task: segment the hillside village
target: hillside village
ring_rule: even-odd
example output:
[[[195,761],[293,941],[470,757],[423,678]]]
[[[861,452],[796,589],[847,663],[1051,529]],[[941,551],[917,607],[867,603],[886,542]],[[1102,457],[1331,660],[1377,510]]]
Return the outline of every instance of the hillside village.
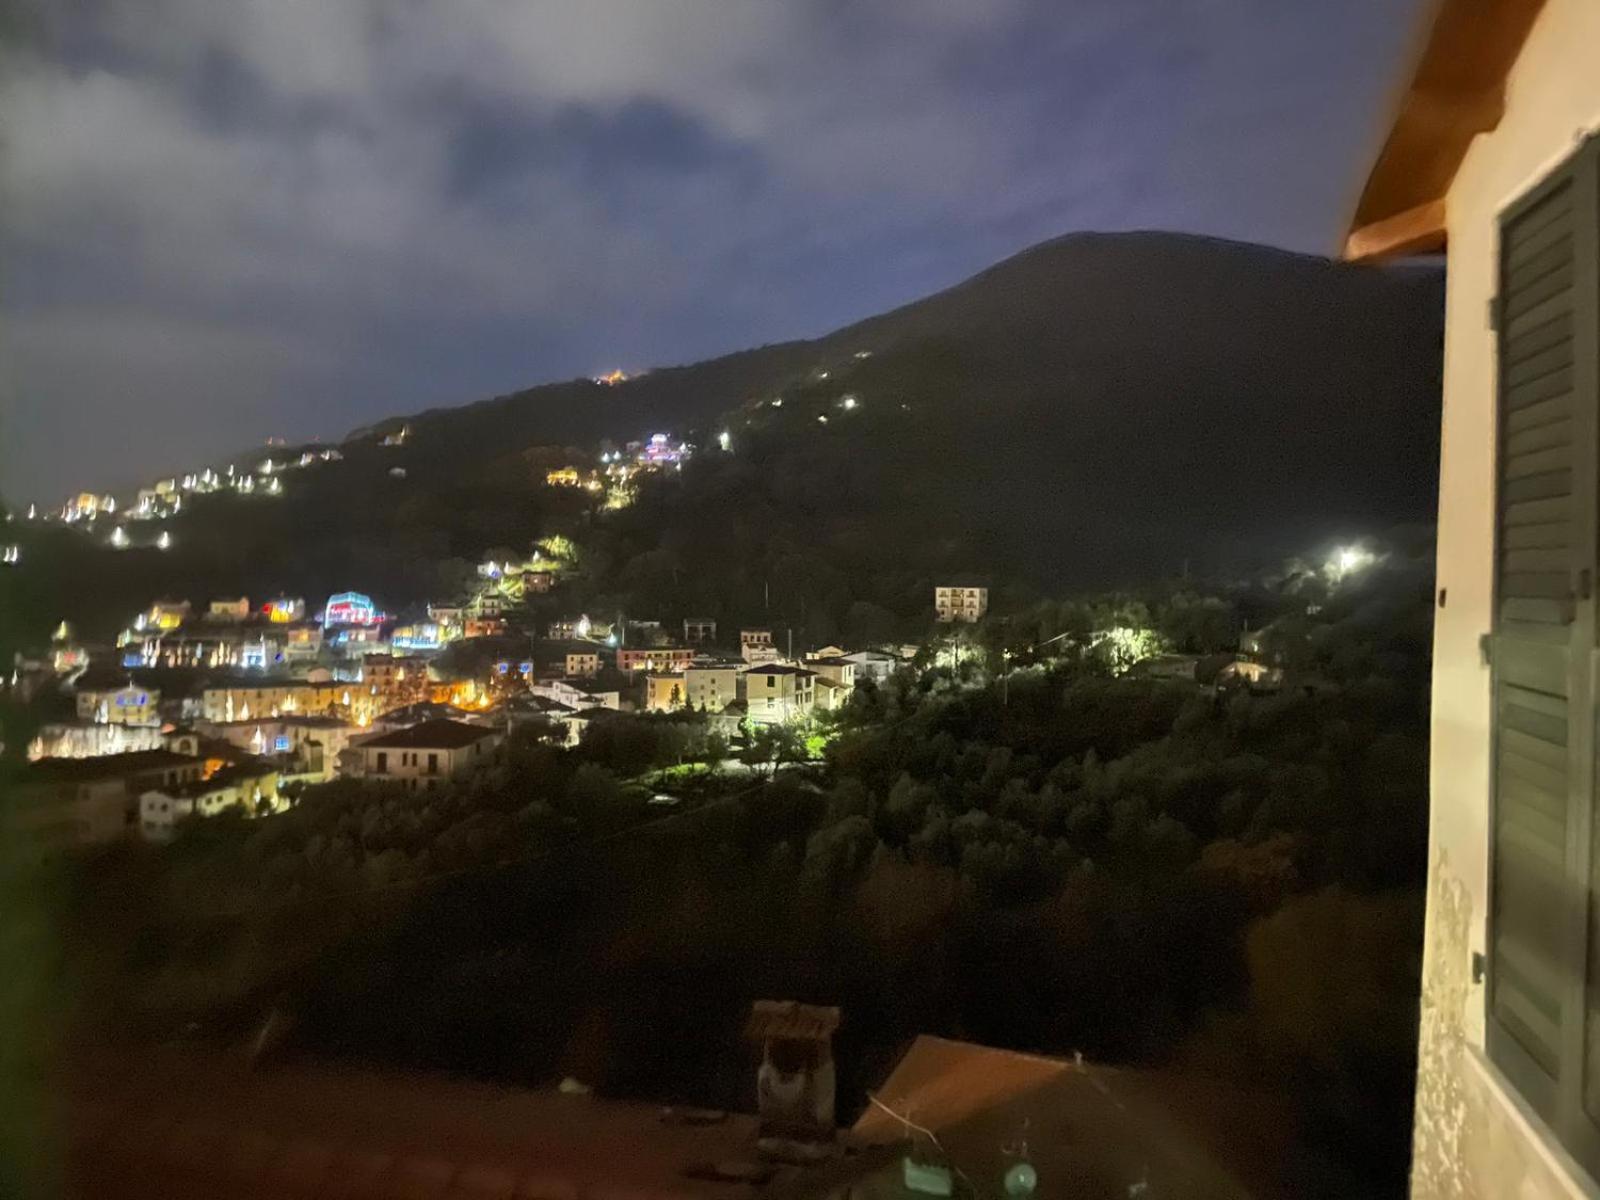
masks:
[[[9,700],[41,715],[26,745],[27,765],[17,772],[8,823],[49,845],[98,844],[133,836],[166,841],[183,820],[228,814],[269,818],[337,779],[431,790],[486,766],[509,734],[574,748],[619,716],[659,717],[693,730],[697,756],[737,765],[751,756],[814,755],[863,687],[873,692],[898,677],[938,671],[979,687],[1064,661],[1094,660],[1108,674],[1262,693],[1280,688],[1289,654],[1270,629],[1233,629],[1228,616],[1200,640],[1115,622],[1037,638],[1020,614],[994,615],[987,586],[941,584],[928,597],[924,638],[912,643],[797,645],[793,629],[724,625],[714,618],[567,612],[560,607],[577,551],[565,538],[550,537],[531,547],[523,561],[484,561],[467,591],[393,614],[362,592],[344,591],[312,605],[300,596],[155,599],[131,617],[112,645],[82,639],[63,621],[45,653],[17,656],[5,685]],[[1371,551],[1349,546],[1307,577],[1320,589],[1335,585],[1374,562]],[[674,467],[691,449],[645,442],[630,472]],[[564,470],[548,486],[575,486]]]

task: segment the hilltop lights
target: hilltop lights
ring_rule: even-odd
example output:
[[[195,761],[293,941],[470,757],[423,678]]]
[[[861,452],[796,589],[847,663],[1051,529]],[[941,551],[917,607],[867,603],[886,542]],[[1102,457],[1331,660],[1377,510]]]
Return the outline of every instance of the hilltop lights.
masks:
[[[718,434],[718,441],[720,449],[725,452],[731,451],[731,435],[729,431],[725,429]]]
[[[164,551],[170,549],[173,542],[169,531],[162,531],[157,539],[156,544],[158,549]]]
[[[123,549],[127,548],[129,541],[126,531],[122,526],[117,526],[110,536],[110,545],[116,549]]]

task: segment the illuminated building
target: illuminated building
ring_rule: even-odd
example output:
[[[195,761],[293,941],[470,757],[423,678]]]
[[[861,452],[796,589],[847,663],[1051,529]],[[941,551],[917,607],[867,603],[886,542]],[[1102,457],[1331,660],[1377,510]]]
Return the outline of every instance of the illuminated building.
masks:
[[[612,371],[595,377],[594,382],[601,385],[612,386],[628,381],[629,377],[622,369],[613,369]]]
[[[686,703],[689,708],[712,713],[721,712],[738,698],[739,678],[744,669],[743,662],[719,662],[698,659],[683,670]]]
[[[770,663],[749,669],[740,678],[742,697],[747,706],[748,720],[768,724],[785,722],[810,715],[815,706],[815,673],[803,668],[782,664]]]
[[[714,641],[717,633],[717,622],[714,618],[696,617],[684,618],[683,625],[685,643],[700,644]]]
[[[937,621],[975,623],[986,613],[988,602],[988,589],[980,587],[942,586],[935,589],[935,608]]]
[[[576,649],[567,651],[564,657],[565,675],[569,677],[593,677],[600,672],[600,658],[598,652],[591,649]]]
[[[20,561],[20,547],[15,544],[7,544],[0,554],[0,565],[17,565]]]
[[[370,722],[378,705],[369,692],[335,682],[281,681],[260,680],[205,688],[202,693],[200,718],[214,722],[259,720],[287,715],[333,716],[360,724]]]
[[[391,644],[395,649],[410,650],[438,650],[444,643],[440,624],[427,622],[396,627],[391,634]]]
[[[263,611],[271,623],[286,624],[304,620],[305,604],[303,599],[280,596],[267,602],[263,607]]]
[[[174,837],[176,823],[182,819],[211,817],[233,810],[251,818],[277,811],[280,801],[278,790],[280,777],[278,768],[264,763],[247,762],[225,768],[206,778],[144,791],[139,796],[139,830],[146,841],[163,842]]]
[[[342,625],[358,625],[362,626],[376,624],[381,619],[371,599],[363,594],[352,592],[334,594],[327,601],[323,616],[323,626]]]
[[[692,662],[697,652],[691,647],[627,647],[616,650],[616,662],[618,669],[627,672],[638,671],[671,672],[681,670]]]
[[[111,547],[118,549],[125,549],[129,544],[129,539],[124,527],[118,526],[114,528],[109,540]]]
[[[529,690],[533,695],[566,705],[577,710],[599,707],[615,711],[620,709],[620,694],[617,689],[605,687],[591,680],[577,679],[534,681]]]
[[[209,619],[217,621],[243,621],[251,615],[248,597],[241,597],[231,599],[215,599],[209,603],[207,615]]]
[[[681,672],[649,673],[645,680],[645,711],[660,712],[676,711],[685,707],[687,694],[685,677]]]
[[[678,464],[688,456],[690,448],[686,443],[673,443],[665,432],[651,435],[638,456],[641,463],[652,466]]]
[[[54,723],[41,726],[27,748],[27,758],[31,761],[47,758],[90,758],[148,750],[162,749],[166,745],[160,725],[103,724],[92,722]]]
[[[76,692],[74,698],[77,716],[81,720],[104,724],[139,726],[155,726],[160,724],[158,709],[161,694],[159,690],[137,686],[129,682],[125,687],[109,689],[86,689]]]
[[[580,476],[578,470],[570,465],[562,468],[546,471],[546,482],[548,486],[559,486],[576,487],[580,485]]]
[[[506,632],[507,624],[503,617],[472,617],[467,619],[464,625],[463,634],[466,639],[498,636]]]
[[[446,719],[435,719],[392,732],[371,737],[359,743],[364,775],[374,781],[392,781],[414,790],[426,790],[439,786],[441,782],[488,762],[505,736],[500,730]]]
[[[192,611],[189,601],[179,601],[159,600],[153,603],[146,616],[148,624],[163,631],[176,629],[190,619]]]
[[[291,626],[287,631],[284,651],[287,660],[293,662],[315,659],[322,649],[324,638],[322,627],[313,623],[302,623]]]

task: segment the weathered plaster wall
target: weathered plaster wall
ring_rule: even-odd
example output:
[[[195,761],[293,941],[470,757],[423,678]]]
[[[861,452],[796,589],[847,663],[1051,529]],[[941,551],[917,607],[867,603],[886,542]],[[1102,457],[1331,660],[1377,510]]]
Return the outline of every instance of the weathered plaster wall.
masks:
[[[1488,304],[1495,292],[1496,215],[1568,155],[1578,139],[1600,125],[1600,0],[1549,0],[1510,81],[1507,113],[1496,131],[1476,141],[1447,199],[1450,247],[1437,585],[1447,591],[1447,604],[1436,613],[1433,697],[1430,880],[1412,1193],[1418,1198],[1587,1196],[1587,1184],[1524,1117],[1482,1058],[1484,989],[1471,981],[1471,955],[1485,944],[1489,809],[1489,677],[1479,658],[1478,637],[1490,627],[1494,429],[1494,339],[1487,322]]]

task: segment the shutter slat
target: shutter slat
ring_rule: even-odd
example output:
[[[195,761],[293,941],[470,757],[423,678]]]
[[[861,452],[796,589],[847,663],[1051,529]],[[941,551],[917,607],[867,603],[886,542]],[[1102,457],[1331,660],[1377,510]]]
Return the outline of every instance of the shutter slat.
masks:
[[[1571,190],[1569,186],[1555,192],[1539,205],[1521,216],[1504,233],[1505,258],[1508,265],[1516,265],[1528,260],[1553,242],[1570,234],[1572,209]]]
[[[1521,479],[1553,472],[1564,472],[1570,459],[1570,445],[1559,445],[1543,449],[1522,453],[1507,452],[1503,476],[1508,480]]]
[[[1522,806],[1544,814],[1560,822],[1565,822],[1566,808],[1564,793],[1549,787],[1536,785],[1515,772],[1501,771],[1498,778],[1501,802]]]
[[[1569,515],[1569,506],[1563,498],[1543,500],[1536,500],[1506,504],[1501,524],[1507,527],[1531,524],[1544,524],[1559,520],[1565,521]]]
[[[1568,619],[1566,606],[1563,601],[1516,598],[1507,598],[1501,604],[1500,613],[1503,621],[1518,623],[1524,622],[1536,625],[1565,625]]]
[[[1534,335],[1529,335],[1521,347],[1505,347],[1502,360],[1505,365],[1504,384],[1506,388],[1512,390],[1552,373],[1573,366],[1574,350],[1566,318],[1556,324],[1562,329],[1552,328],[1551,340],[1545,345],[1540,345]]]
[[[1505,332],[1507,343],[1514,353],[1519,350],[1518,339],[1525,335],[1543,330],[1545,326],[1554,323],[1569,323],[1573,307],[1572,293],[1569,289],[1527,308],[1518,316],[1507,319]]]
[[[1505,432],[1510,435],[1543,427],[1548,424],[1571,421],[1572,413],[1570,388],[1566,388],[1551,397],[1507,413],[1505,421]]]
[[[1564,453],[1569,453],[1572,434],[1570,419],[1560,419],[1514,432],[1509,432],[1505,440],[1505,455],[1509,459],[1547,448],[1558,448]]]
[[[1530,408],[1538,407],[1548,401],[1564,401],[1563,412],[1570,416],[1570,401],[1572,390],[1572,367],[1561,367],[1543,376],[1506,389],[1504,409],[1509,413],[1521,413]]]
[[[1502,729],[1501,746],[1502,753],[1514,755],[1527,760],[1532,763],[1559,770],[1565,774],[1567,757],[1566,745],[1557,745],[1514,729]]]
[[[1510,573],[1554,573],[1564,586],[1566,566],[1570,558],[1570,551],[1563,545],[1560,549],[1542,549],[1508,550],[1502,557],[1502,568]]]
[[[1534,253],[1522,255],[1509,264],[1502,284],[1508,297],[1537,289],[1553,276],[1564,278],[1570,287],[1573,276],[1573,243],[1570,224],[1557,239]]]
[[[1527,501],[1569,496],[1571,492],[1571,470],[1561,469],[1507,481],[1500,492],[1506,504],[1514,504]]]
[[[1566,522],[1552,522],[1541,524],[1531,524],[1508,527],[1502,532],[1501,543],[1506,550],[1551,548],[1567,548],[1571,534]]]
[[[1519,781],[1548,794],[1565,797],[1567,783],[1565,760],[1557,767],[1501,748],[1499,777]]]

